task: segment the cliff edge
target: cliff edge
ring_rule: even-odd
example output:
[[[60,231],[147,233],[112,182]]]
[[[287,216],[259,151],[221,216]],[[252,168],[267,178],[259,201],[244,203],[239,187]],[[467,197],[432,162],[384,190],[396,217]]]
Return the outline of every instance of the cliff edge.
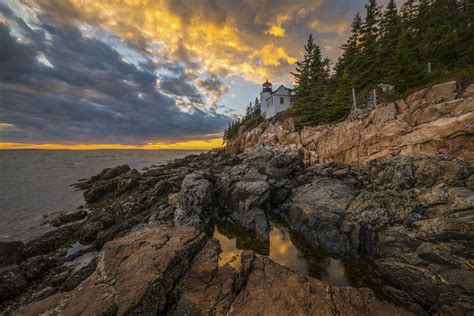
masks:
[[[474,83],[463,89],[455,80],[420,90],[401,100],[391,103],[383,104],[370,110],[353,113],[344,121],[337,123],[305,128],[297,132],[292,118],[283,121],[266,121],[253,129],[239,132],[238,136],[227,144],[228,151],[235,154],[245,151],[258,144],[288,149],[299,153],[307,165],[332,162],[338,162],[356,165],[362,165],[379,158],[386,158],[400,154],[408,156],[441,155],[457,157],[474,163],[474,91]]]

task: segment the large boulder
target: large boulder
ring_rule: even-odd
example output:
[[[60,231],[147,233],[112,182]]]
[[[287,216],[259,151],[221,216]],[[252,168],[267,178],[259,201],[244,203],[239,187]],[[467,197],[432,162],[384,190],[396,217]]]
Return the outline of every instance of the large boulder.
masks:
[[[321,177],[316,179],[312,182],[299,188],[294,191],[293,202],[288,211],[287,220],[291,228],[303,235],[310,244],[316,248],[322,247],[330,253],[339,255],[341,254],[348,255],[354,253],[349,239],[345,233],[343,223],[345,210],[354,198],[356,192],[352,186],[338,179]]]
[[[148,227],[107,243],[100,255],[96,271],[81,284],[72,291],[55,294],[41,301],[32,304],[19,311],[19,315],[33,315],[55,313],[66,315],[142,314],[155,315],[162,312],[166,307],[168,295],[181,275],[188,269],[194,256],[200,251],[207,239],[205,234],[189,227],[177,227],[163,226],[158,228],[154,227]]]
[[[192,173],[185,176],[181,186],[181,191],[176,196],[176,209],[174,215],[174,223],[177,225],[184,225],[198,228],[202,228],[210,222],[214,216],[214,212],[215,206],[213,205],[214,199],[214,189],[212,184],[208,179],[204,173]]]
[[[114,194],[121,194],[133,188],[138,184],[137,179],[139,175],[138,171],[129,169],[131,168],[127,164],[109,169],[105,169],[99,174],[86,181],[75,184],[76,187],[84,190],[84,197],[87,203],[93,203]]]

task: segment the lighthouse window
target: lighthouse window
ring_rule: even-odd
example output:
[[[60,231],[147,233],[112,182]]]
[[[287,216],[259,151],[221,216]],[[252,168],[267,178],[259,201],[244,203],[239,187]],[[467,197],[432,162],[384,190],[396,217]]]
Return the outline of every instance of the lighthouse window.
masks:
[[[284,97],[280,97],[280,104],[284,104]]]

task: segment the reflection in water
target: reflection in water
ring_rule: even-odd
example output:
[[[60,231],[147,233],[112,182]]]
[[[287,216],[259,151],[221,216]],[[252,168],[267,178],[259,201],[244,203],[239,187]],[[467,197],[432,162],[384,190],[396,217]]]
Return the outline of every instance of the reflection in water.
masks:
[[[80,251],[84,250],[90,247],[90,245],[84,245],[79,242],[75,242],[67,251],[67,252],[66,256],[68,257],[74,255]]]
[[[73,260],[65,262],[64,265],[67,266],[74,266],[75,270],[76,271],[84,267],[90,263],[98,254],[98,252],[94,251],[90,252],[88,252],[83,255],[78,257]]]
[[[322,271],[321,280],[322,280],[332,285],[337,286],[351,286],[352,284],[348,278],[346,270],[341,261],[333,258],[327,257],[326,260],[330,260],[326,266],[326,270]]]
[[[219,240],[222,251],[219,256],[219,266],[223,266],[223,265],[227,264],[231,265],[234,269],[238,269],[240,266],[240,255],[243,250],[237,249],[236,244],[236,238],[231,239],[220,233],[216,227],[213,234],[215,238]]]
[[[240,256],[243,250],[250,249],[273,260],[274,262],[298,272],[318,278],[330,284],[337,286],[351,286],[352,284],[347,275],[346,269],[341,261],[309,248],[304,242],[295,236],[291,235],[286,227],[274,224],[269,236],[269,243],[263,246],[262,242],[253,241],[253,244],[246,234],[226,226],[219,225],[214,231],[214,237],[219,240],[222,251],[220,254],[219,265],[222,266],[228,263],[236,270],[240,265]]]

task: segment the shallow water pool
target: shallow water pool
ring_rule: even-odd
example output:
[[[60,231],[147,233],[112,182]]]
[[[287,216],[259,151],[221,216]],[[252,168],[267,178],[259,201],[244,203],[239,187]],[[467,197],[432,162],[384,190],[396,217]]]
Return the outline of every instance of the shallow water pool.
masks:
[[[353,282],[349,279],[346,268],[341,260],[328,256],[321,252],[308,249],[302,240],[296,236],[292,235],[286,227],[274,223],[269,235],[269,243],[263,243],[249,239],[247,235],[234,229],[224,226],[217,225],[214,230],[213,236],[219,240],[222,252],[220,253],[219,262],[220,266],[228,264],[237,269],[240,265],[240,256],[243,251],[247,249],[253,250],[258,253],[271,259],[275,262],[292,270],[300,272],[306,275],[315,277],[335,286],[354,286]]]

